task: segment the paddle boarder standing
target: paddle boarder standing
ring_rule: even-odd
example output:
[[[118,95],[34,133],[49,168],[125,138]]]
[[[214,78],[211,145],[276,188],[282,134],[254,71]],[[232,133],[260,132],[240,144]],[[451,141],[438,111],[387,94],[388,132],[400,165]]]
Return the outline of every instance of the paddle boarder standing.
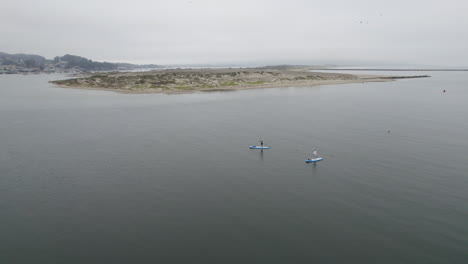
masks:
[[[259,138],[261,139],[259,141],[261,145],[263,148],[264,143],[263,138]]]
[[[318,157],[317,152],[315,149],[313,152],[313,157],[316,158]]]

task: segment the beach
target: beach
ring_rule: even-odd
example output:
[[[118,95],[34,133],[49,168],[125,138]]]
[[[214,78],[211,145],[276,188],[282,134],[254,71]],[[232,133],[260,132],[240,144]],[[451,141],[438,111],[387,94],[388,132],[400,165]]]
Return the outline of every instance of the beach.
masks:
[[[430,77],[425,75],[419,76],[394,76],[350,74],[311,71],[309,67],[264,67],[262,68],[219,68],[197,69],[172,69],[141,72],[121,72],[91,73],[79,78],[51,81],[53,83],[61,87],[113,91],[123,93],[164,93],[169,94],[203,92],[228,91],[262,88],[287,87],[301,87],[338,84],[390,81],[401,78]]]

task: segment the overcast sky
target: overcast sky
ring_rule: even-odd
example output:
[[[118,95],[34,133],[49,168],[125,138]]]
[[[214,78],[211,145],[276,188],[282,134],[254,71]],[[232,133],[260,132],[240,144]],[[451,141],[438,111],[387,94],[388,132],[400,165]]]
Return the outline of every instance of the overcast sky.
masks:
[[[30,53],[52,58],[57,55],[71,54],[83,56],[98,61],[168,64],[191,63],[256,63],[260,64],[277,63],[375,63],[416,64],[450,66],[468,66],[468,0],[259,0],[94,0],[0,0],[0,51],[11,53]]]

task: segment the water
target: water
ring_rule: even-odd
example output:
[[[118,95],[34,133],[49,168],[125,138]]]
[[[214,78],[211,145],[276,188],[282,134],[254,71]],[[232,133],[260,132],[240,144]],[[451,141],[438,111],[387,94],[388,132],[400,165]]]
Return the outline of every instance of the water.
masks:
[[[468,263],[468,137],[467,72],[430,72],[431,78],[402,80],[396,82],[335,85],[317,87],[260,89],[234,92],[179,95],[127,95],[109,92],[55,88],[46,81],[64,77],[57,75],[0,75],[0,263],[436,263]],[[247,149],[261,137],[273,148],[262,152]],[[325,159],[316,165],[304,163],[315,147]]]

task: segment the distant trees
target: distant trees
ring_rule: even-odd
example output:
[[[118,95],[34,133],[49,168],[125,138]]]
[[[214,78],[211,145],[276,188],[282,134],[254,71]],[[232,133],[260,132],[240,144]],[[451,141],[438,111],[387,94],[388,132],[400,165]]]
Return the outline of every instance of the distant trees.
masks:
[[[24,61],[24,66],[28,68],[33,68],[38,66],[35,60],[31,58]]]
[[[4,65],[17,65],[17,62],[10,59],[4,59],[1,64]]]
[[[106,62],[95,62],[91,60],[78,56],[67,54],[63,56],[58,58],[59,61],[66,62],[66,64],[65,68],[75,68],[75,67],[89,71],[100,71],[113,70],[117,69],[117,65],[112,63]],[[56,61],[57,57],[53,60]]]
[[[21,67],[31,68],[35,68],[43,66],[48,61],[43,57],[38,55],[22,54],[13,54],[1,53],[0,51],[0,64],[3,65],[13,65]]]
[[[125,70],[142,69],[157,68],[162,67],[157,65],[138,65],[127,63],[96,62],[86,58],[78,56],[67,54],[63,56],[55,56],[52,60],[48,60],[41,56],[29,54],[11,54],[0,52],[0,65],[12,65],[21,68],[34,68],[42,70],[47,69],[48,72],[53,71],[57,69],[61,70],[66,69],[71,69],[81,71],[106,71]]]

